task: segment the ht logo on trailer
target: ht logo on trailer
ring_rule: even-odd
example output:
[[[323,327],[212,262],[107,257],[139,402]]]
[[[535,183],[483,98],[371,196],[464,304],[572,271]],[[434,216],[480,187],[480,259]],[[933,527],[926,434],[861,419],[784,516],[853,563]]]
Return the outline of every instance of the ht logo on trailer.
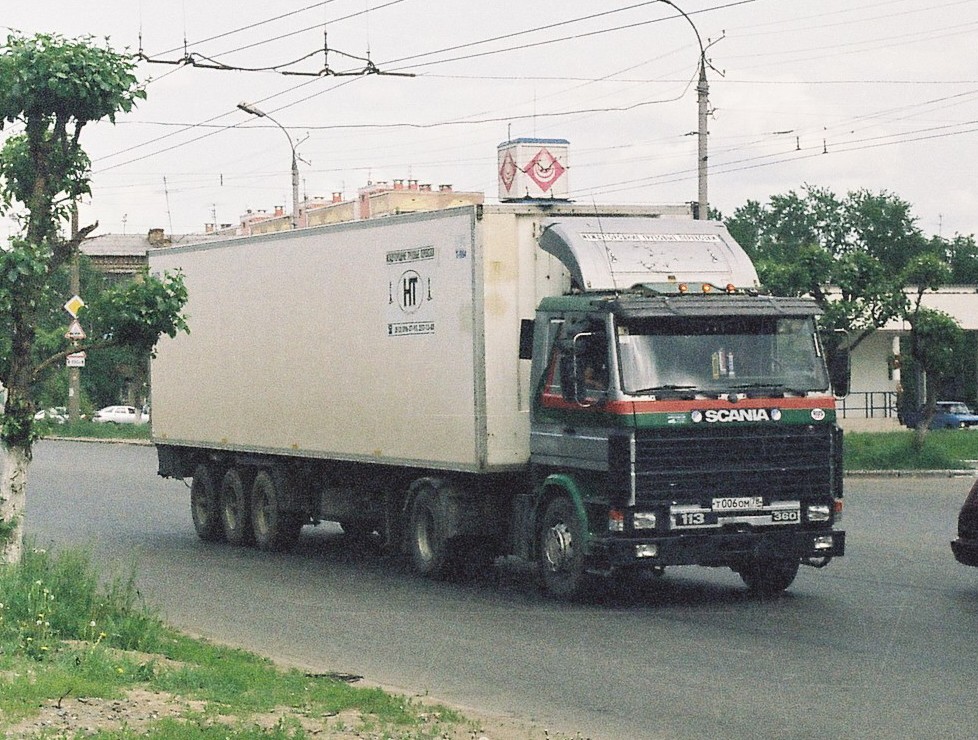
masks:
[[[435,248],[430,246],[388,252],[385,259],[389,269],[388,294],[388,336],[397,336],[434,333],[434,321],[425,320],[430,312],[427,307],[432,301],[432,282],[431,273],[435,255]],[[405,321],[409,316],[411,321]]]
[[[412,313],[416,311],[420,305],[422,297],[419,293],[419,284],[421,281],[421,277],[415,270],[408,270],[401,277],[400,283],[399,300],[400,308],[407,313]]]

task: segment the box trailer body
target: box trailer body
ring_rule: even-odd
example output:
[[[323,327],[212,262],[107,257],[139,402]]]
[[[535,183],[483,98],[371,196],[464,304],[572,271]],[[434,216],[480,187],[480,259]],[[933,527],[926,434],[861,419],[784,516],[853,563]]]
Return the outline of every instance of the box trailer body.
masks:
[[[580,593],[590,575],[630,568],[684,564],[727,565],[740,571],[748,585],[782,583],[799,562],[824,562],[843,553],[844,533],[832,529],[841,497],[840,439],[827,380],[794,390],[784,379],[734,390],[735,367],[760,351],[737,342],[755,335],[787,347],[786,334],[801,326],[798,372],[818,375],[819,355],[812,302],[759,296],[754,267],[721,225],[683,218],[660,207],[583,209],[569,204],[526,203],[456,208],[151,251],[150,271],[182,271],[190,296],[186,311],[190,334],[160,341],[152,366],[152,424],[163,476],[192,477],[192,513],[200,536],[275,549],[288,547],[304,524],[335,519],[351,534],[379,533],[390,546],[406,548],[420,573],[442,575],[467,548],[539,560],[548,589],[559,596]],[[654,344],[675,355],[685,326],[695,326],[695,352],[708,350],[703,339],[737,326],[710,360],[715,373],[693,388],[670,381],[649,389],[629,386]],[[603,337],[605,387],[594,397],[575,385],[583,350]],[[787,493],[749,491],[744,455],[769,465],[770,482]],[[759,563],[776,575],[758,576]],[[677,291],[697,285],[695,297]]]

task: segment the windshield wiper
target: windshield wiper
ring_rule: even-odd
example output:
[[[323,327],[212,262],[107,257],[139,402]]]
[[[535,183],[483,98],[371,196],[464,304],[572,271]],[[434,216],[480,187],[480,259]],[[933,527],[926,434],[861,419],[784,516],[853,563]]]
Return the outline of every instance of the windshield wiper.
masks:
[[[760,391],[760,390],[785,394],[790,394],[805,397],[809,391],[806,389],[800,389],[777,383],[767,383],[756,382],[752,383],[746,383],[730,386],[730,390]]]
[[[696,390],[697,386],[693,385],[675,384],[665,384],[627,392],[633,395],[637,395],[650,394],[665,391],[691,391]]]

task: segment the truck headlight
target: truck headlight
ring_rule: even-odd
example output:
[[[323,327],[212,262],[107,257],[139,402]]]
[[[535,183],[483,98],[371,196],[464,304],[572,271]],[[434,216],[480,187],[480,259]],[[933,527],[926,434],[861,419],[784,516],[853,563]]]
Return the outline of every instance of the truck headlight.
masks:
[[[815,550],[831,550],[834,544],[832,535],[825,535],[821,536],[814,537],[813,545]]]
[[[654,512],[634,512],[633,517],[633,528],[636,530],[640,530],[655,529],[657,521],[656,516]]]
[[[808,521],[813,522],[825,522],[830,520],[832,507],[828,505],[809,505],[807,510],[808,512]]]

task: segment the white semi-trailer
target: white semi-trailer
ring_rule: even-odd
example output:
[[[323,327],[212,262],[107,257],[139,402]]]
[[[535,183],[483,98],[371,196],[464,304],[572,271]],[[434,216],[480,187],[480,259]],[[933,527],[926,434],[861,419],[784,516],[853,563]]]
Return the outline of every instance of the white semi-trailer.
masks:
[[[307,524],[336,520],[349,533],[374,535],[409,554],[418,573],[444,575],[471,551],[536,560],[546,589],[560,598],[582,593],[591,577],[632,569],[694,564],[733,567],[754,590],[777,591],[790,585],[800,564],[822,565],[844,552],[844,533],[835,528],[842,500],[841,434],[835,422],[835,402],[815,327],[816,307],[810,300],[762,296],[752,264],[721,223],[692,220],[658,208],[619,208],[527,203],[463,207],[158,250],[150,254],[150,271],[181,270],[187,283],[190,334],[160,341],[152,366],[152,423],[161,476],[192,478],[190,510],[201,538],[287,550]]]

